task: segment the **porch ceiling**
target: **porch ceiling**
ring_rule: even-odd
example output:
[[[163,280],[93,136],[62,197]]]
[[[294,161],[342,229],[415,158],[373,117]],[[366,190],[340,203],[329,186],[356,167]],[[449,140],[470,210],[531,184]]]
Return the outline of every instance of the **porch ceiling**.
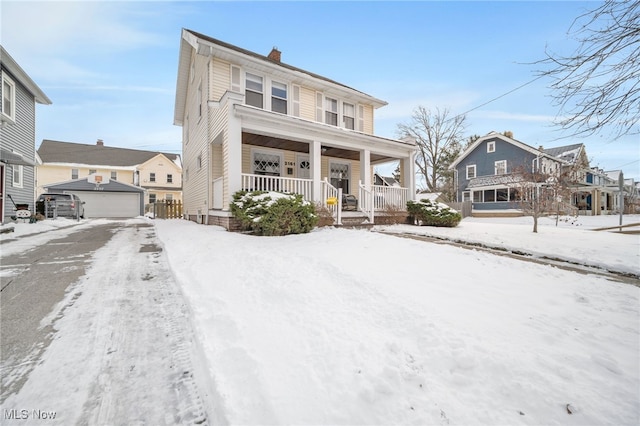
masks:
[[[242,132],[242,144],[279,149],[303,153],[309,153],[309,144],[292,140],[279,138],[271,136],[260,135],[251,133]],[[322,148],[322,155],[332,157],[358,161],[360,157],[359,151],[350,150],[323,145]],[[371,163],[381,163],[395,160],[395,158],[379,154],[371,153],[370,158]]]

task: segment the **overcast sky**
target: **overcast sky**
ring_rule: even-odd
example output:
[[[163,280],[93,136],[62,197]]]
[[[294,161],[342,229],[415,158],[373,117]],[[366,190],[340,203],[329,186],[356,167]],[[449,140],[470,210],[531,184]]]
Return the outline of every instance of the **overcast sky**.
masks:
[[[448,109],[454,114],[467,113],[467,136],[512,130],[515,138],[532,146],[552,147],[584,142],[592,165],[608,170],[623,169],[626,176],[640,180],[640,138],[628,137],[612,142],[607,133],[587,138],[564,138],[551,123],[558,111],[551,101],[548,80],[540,79],[479,108],[473,109],[534,79],[537,67],[528,64],[544,57],[545,49],[568,54],[578,45],[567,34],[573,20],[586,10],[598,6],[597,2],[570,1],[500,2],[453,1],[395,2],[256,2],[178,1],[38,2],[1,0],[1,44],[53,101],[53,105],[37,107],[36,147],[45,139],[92,144],[100,137],[110,146],[181,153],[181,129],[172,124],[181,27],[191,29],[266,56],[274,45],[281,51],[283,62],[327,77],[389,102],[376,112],[375,134],[395,138],[397,123],[408,122],[415,107]]]

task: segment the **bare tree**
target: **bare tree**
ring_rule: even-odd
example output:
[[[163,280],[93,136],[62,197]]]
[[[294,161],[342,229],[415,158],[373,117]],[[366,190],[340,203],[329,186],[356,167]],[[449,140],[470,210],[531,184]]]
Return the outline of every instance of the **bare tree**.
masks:
[[[548,76],[554,78],[551,86],[553,99],[560,109],[556,123],[564,129],[571,129],[573,135],[589,136],[601,131],[605,127],[613,129],[614,140],[626,135],[634,135],[640,133],[638,124],[640,117],[640,46],[640,3],[636,0],[607,0],[597,8],[581,15],[575,19],[568,32],[578,41],[579,46],[571,55],[565,56],[546,51],[547,58],[536,63],[550,66],[549,69],[537,72],[539,76]]]
[[[533,217],[533,232],[538,233],[538,219],[543,216],[554,214],[556,215],[556,227],[560,216],[574,209],[571,205],[572,185],[573,181],[571,171],[567,171],[560,173],[549,172],[545,173],[538,171],[531,171],[525,166],[515,167],[512,177],[511,189],[517,191],[516,203],[521,211],[527,216]]]
[[[466,118],[465,114],[451,117],[448,109],[432,111],[420,105],[414,111],[410,123],[398,124],[398,132],[401,137],[411,137],[415,139],[418,150],[416,161],[418,172],[425,178],[426,188],[430,193],[436,191],[448,172],[448,166],[458,154],[461,148],[462,133],[464,129]]]

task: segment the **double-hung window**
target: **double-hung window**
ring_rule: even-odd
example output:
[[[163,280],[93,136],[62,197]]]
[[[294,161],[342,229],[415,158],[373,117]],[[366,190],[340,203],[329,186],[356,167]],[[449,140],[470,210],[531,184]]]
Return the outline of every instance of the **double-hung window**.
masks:
[[[326,97],[325,100],[325,123],[336,126],[338,125],[338,100]]]
[[[115,181],[116,179],[117,181],[117,171],[111,171],[110,175],[110,179]]]
[[[495,152],[495,141],[489,141],[491,142],[487,142],[487,153],[491,153]]]
[[[71,179],[75,180],[78,179],[79,170],[77,169],[72,169],[71,172]]]
[[[343,119],[344,127],[348,129],[355,130],[355,107],[353,104],[343,103]]]
[[[287,86],[286,84],[273,81],[272,84],[271,110],[274,112],[278,112],[283,114],[287,114]]]
[[[21,165],[14,165],[12,166],[13,176],[13,180],[12,185],[13,187],[22,188],[23,186],[23,166]]]
[[[154,172],[150,173],[149,177],[149,181],[151,182],[155,182],[156,181],[156,177]]]
[[[245,100],[246,104],[260,108],[263,108],[263,78],[259,76],[250,73],[246,73],[245,90]]]
[[[3,73],[2,76],[2,115],[11,120],[11,121],[15,121],[15,84],[8,76]]]
[[[472,179],[476,177],[476,165],[467,165],[466,168],[466,178],[467,180]]]
[[[173,178],[172,174],[167,174],[167,183],[173,183]]]
[[[507,170],[507,164],[506,160],[495,161],[495,174],[498,175],[506,174]]]

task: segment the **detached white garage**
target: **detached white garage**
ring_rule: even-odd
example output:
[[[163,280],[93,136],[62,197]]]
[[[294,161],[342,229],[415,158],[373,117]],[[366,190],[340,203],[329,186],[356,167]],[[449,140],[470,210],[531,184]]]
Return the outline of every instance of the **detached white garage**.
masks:
[[[63,192],[76,194],[84,203],[84,218],[128,218],[140,216],[144,214],[144,189],[133,185],[126,184],[112,180],[103,179],[105,180],[98,185],[92,182],[94,177],[90,176],[89,178],[69,181],[48,186],[47,191],[51,193]]]

